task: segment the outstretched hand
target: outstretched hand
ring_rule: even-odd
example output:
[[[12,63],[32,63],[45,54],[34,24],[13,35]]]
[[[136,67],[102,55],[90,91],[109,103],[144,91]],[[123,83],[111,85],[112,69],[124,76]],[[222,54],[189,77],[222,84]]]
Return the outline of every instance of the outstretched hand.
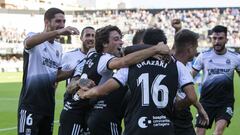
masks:
[[[80,33],[78,29],[74,27],[69,26],[61,29],[58,29],[58,35],[79,35]]]

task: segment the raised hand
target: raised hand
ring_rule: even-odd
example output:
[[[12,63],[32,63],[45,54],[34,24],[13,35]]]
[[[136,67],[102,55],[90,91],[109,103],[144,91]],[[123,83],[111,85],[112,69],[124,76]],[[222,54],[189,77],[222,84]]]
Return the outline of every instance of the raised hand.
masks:
[[[60,29],[56,30],[58,31],[58,35],[79,35],[80,33],[78,29],[74,27],[68,26],[67,27]]]

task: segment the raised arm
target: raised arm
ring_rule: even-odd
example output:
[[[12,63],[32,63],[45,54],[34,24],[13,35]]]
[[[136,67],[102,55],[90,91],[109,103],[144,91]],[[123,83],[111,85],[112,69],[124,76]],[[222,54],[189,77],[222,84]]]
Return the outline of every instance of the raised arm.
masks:
[[[24,42],[24,46],[26,49],[30,49],[46,41],[52,40],[58,36],[61,35],[78,35],[79,33],[78,29],[74,27],[69,26],[67,27],[60,29],[48,32],[45,32],[39,33],[30,37],[26,38]]]
[[[145,49],[132,53],[129,54],[123,57],[119,58],[115,58],[110,61],[108,66],[110,70],[111,69],[117,69],[129,66],[137,63],[142,61],[147,58],[148,58],[157,54],[161,54],[162,53],[161,50],[166,50],[164,49],[168,48],[168,52],[167,50],[168,54],[170,50],[169,50],[168,46],[162,43],[162,42],[157,45],[155,45],[149,48]]]

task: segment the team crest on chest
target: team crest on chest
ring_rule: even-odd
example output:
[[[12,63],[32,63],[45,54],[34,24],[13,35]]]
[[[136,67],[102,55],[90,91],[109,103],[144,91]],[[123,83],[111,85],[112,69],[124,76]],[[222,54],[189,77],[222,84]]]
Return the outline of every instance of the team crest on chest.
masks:
[[[231,64],[231,60],[229,59],[227,59],[226,62],[226,64]]]

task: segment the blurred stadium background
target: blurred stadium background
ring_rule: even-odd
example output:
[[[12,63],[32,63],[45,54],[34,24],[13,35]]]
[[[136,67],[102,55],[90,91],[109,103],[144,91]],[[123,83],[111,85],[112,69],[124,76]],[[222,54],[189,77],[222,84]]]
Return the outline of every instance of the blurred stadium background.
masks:
[[[66,13],[66,26],[70,25],[76,27],[80,30],[86,26],[92,26],[96,29],[109,24],[118,26],[123,32],[124,46],[130,45],[134,33],[139,29],[151,27],[158,27],[164,30],[168,38],[168,46],[172,46],[174,30],[171,26],[171,19],[180,18],[182,22],[183,28],[188,28],[200,34],[199,46],[198,51],[206,50],[211,47],[210,38],[211,34],[210,29],[215,25],[220,24],[228,27],[228,36],[229,40],[227,46],[230,49],[239,52],[240,48],[240,4],[239,0],[153,0],[81,0],[0,0],[0,81],[0,135],[12,135],[16,134],[16,113],[18,98],[20,92],[23,60],[22,54],[23,50],[23,41],[27,33],[31,31],[40,33],[43,29],[43,14],[45,10],[51,7],[57,7],[63,9]],[[240,110],[236,107],[240,105],[239,93],[239,78],[235,76],[235,93],[236,101],[235,114],[233,118],[232,125],[226,131],[225,135],[236,135],[239,126]],[[61,37],[60,42],[63,43],[64,51],[68,51],[81,46],[81,43],[78,36]],[[60,109],[62,108],[62,99],[65,85],[61,84],[56,95],[57,100],[55,121],[56,119],[56,124],[54,129],[56,134]]]

